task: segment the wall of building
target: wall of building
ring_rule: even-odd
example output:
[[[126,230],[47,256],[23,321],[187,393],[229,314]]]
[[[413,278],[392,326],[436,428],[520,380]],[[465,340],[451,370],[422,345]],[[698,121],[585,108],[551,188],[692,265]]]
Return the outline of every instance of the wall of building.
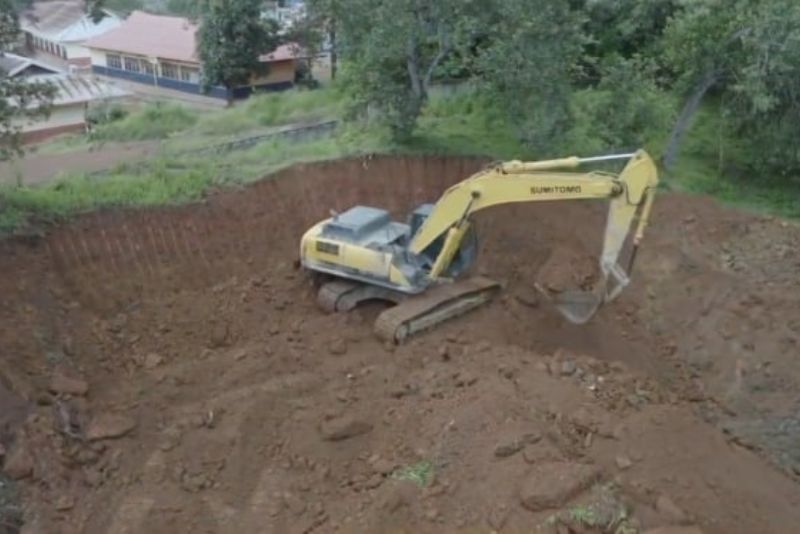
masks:
[[[195,94],[202,94],[213,97],[227,99],[228,91],[223,87],[214,87],[206,94],[201,85],[199,65],[183,63],[159,59],[153,72],[136,72],[126,68],[125,58],[148,61],[147,59],[128,54],[112,52],[96,49],[91,49],[90,54],[93,72],[100,75],[124,79],[130,81]],[[284,90],[292,87],[294,82],[294,61],[287,61],[274,63],[268,74],[253,79],[252,86],[238,88],[233,91],[234,98],[244,98],[250,95],[254,88],[264,90]],[[119,58],[120,64],[112,65],[109,60],[109,56]],[[176,71],[179,78],[171,77],[164,74],[174,74]]]
[[[30,120],[20,123],[23,135],[24,143],[37,142],[52,136],[67,132],[80,131],[85,130],[86,122],[86,110],[84,102],[62,106],[57,106],[52,109],[49,117],[45,119],[35,120]]]
[[[90,57],[89,49],[84,46],[80,43],[66,43],[63,45],[66,49],[67,59],[70,60],[82,58],[86,58]]]
[[[287,60],[278,62],[270,63],[268,71],[266,75],[254,76],[252,82],[253,85],[260,86],[274,84],[279,84],[294,83],[296,70],[294,60]]]

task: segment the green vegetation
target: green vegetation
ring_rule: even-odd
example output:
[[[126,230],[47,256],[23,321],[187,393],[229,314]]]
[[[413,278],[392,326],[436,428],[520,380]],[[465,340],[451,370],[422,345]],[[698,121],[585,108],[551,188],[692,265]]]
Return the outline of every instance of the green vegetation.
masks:
[[[236,88],[250,84],[254,73],[269,67],[258,59],[261,55],[275,49],[278,43],[278,27],[274,21],[262,19],[261,12],[263,5],[262,0],[206,0],[201,2],[202,10],[201,24],[197,34],[197,55],[203,66],[203,81],[206,88],[221,85],[228,89],[229,100],[233,99],[232,91]]]
[[[99,125],[92,131],[90,138],[95,141],[134,141],[156,139],[164,139],[175,133],[185,130],[197,123],[198,118],[196,113],[184,106],[177,104],[168,104],[156,103],[145,107],[137,113],[132,113],[118,120]]]
[[[476,91],[466,88],[450,96],[433,91],[413,135],[403,143],[393,139],[390,129],[380,122],[342,124],[331,137],[307,141],[274,140],[226,153],[200,152],[185,153],[185,149],[195,149],[263,130],[264,125],[314,118],[335,118],[340,113],[342,96],[332,89],[261,95],[232,109],[202,113],[183,108],[176,113],[172,106],[148,106],[102,128],[114,126],[119,132],[126,123],[137,133],[146,127],[156,108],[160,125],[155,131],[160,137],[164,131],[175,132],[162,143],[161,155],[152,161],[117,168],[97,176],[66,176],[44,187],[0,187],[0,232],[12,231],[28,221],[50,220],[101,207],[176,204],[200,199],[210,187],[243,185],[296,162],[308,162],[372,153],[398,153],[478,155],[493,159],[532,158],[547,155],[527,147],[512,131],[502,110]],[[702,108],[687,136],[670,185],[673,189],[712,194],[727,201],[788,216],[800,217],[800,190],[790,195],[785,184],[762,173],[757,179],[730,171],[740,167],[743,149],[733,136],[724,135],[723,118],[717,102],[711,101]],[[556,154],[596,154],[602,150],[602,136],[608,135],[604,119],[580,120],[568,134],[571,145]],[[578,112],[594,118],[606,113],[612,95],[599,90],[575,93],[570,106]],[[671,102],[654,100],[645,106],[654,116],[646,120],[658,124]],[[657,156],[663,148],[667,133],[655,130],[648,148]],[[65,150],[78,145],[80,138],[71,137],[57,142],[54,149]],[[631,122],[641,116],[631,111]]]
[[[428,461],[421,461],[416,464],[404,467],[399,469],[392,474],[393,479],[412,482],[422,487],[426,486],[433,480],[434,472],[434,467],[432,462]]]
[[[283,92],[258,94],[245,102],[224,113],[214,113],[204,114],[200,119],[195,132],[202,134],[222,135],[240,133],[267,127],[278,126],[284,124],[315,121],[340,116],[340,97],[332,88],[314,91],[299,90]]]

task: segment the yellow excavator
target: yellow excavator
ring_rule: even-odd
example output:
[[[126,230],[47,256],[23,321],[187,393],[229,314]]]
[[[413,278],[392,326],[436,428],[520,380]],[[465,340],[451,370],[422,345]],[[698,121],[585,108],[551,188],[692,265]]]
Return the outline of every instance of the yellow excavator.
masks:
[[[554,160],[528,162],[510,161],[494,165],[449,188],[435,204],[424,204],[412,212],[407,223],[391,221],[388,211],[372,207],[357,206],[316,224],[303,235],[300,248],[301,262],[305,269],[329,276],[319,289],[318,302],[325,311],[349,311],[365,300],[385,300],[396,304],[379,314],[374,331],[384,340],[400,343],[412,335],[482,305],[499,290],[500,284],[481,276],[461,278],[476,258],[477,240],[469,218],[480,210],[507,203],[595,199],[609,199],[609,208],[599,269],[600,280],[591,291],[566,290],[549,298],[569,321],[579,324],[587,322],[602,305],[615,299],[628,283],[637,251],[649,218],[658,183],[656,164],[644,150],[633,153],[585,158],[572,157]],[[595,171],[580,172],[567,170],[594,163],[626,159],[624,169],[618,174]],[[638,216],[630,254],[625,268],[619,264],[619,257]]]

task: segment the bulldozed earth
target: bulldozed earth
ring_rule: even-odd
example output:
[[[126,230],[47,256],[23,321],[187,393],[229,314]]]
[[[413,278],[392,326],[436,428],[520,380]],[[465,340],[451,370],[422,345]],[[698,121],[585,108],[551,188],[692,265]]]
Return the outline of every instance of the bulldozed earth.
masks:
[[[375,157],[296,166],[237,191],[213,192],[202,204],[162,209],[105,211],[81,216],[40,236],[9,238],[0,245],[0,445],[4,473],[0,483],[0,532],[53,533],[405,532],[792,533],[800,523],[799,449],[800,229],[793,223],[727,208],[708,198],[661,193],[629,290],[585,326],[570,325],[537,296],[536,283],[557,287],[583,284],[592,266],[585,258],[598,254],[605,206],[588,202],[514,206],[481,213],[477,220],[481,254],[475,271],[504,283],[502,293],[491,304],[399,346],[381,344],[371,332],[379,303],[346,315],[327,315],[316,309],[314,285],[297,267],[299,237],[308,225],[357,203],[387,207],[398,217],[481,167],[485,161],[455,158]]]

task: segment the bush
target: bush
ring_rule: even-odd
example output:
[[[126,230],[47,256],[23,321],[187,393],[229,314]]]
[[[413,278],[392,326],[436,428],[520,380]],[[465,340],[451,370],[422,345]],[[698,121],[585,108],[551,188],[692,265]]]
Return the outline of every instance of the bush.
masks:
[[[105,102],[104,103],[91,107],[87,114],[87,122],[91,127],[95,127],[124,119],[128,114],[128,112],[122,105]]]
[[[164,139],[177,132],[188,129],[197,122],[197,115],[186,107],[176,104],[157,103],[149,105],[138,111],[130,114],[123,119],[101,125],[91,133],[91,139],[98,141],[129,141],[159,139]]]
[[[668,133],[675,115],[675,102],[673,98],[659,89],[647,73],[647,67],[635,61],[621,61],[606,67],[603,78],[597,86],[576,92],[572,97],[570,108],[572,126],[566,136],[566,151],[578,154],[598,154],[613,150],[630,150],[645,147],[652,148],[660,143]]]

